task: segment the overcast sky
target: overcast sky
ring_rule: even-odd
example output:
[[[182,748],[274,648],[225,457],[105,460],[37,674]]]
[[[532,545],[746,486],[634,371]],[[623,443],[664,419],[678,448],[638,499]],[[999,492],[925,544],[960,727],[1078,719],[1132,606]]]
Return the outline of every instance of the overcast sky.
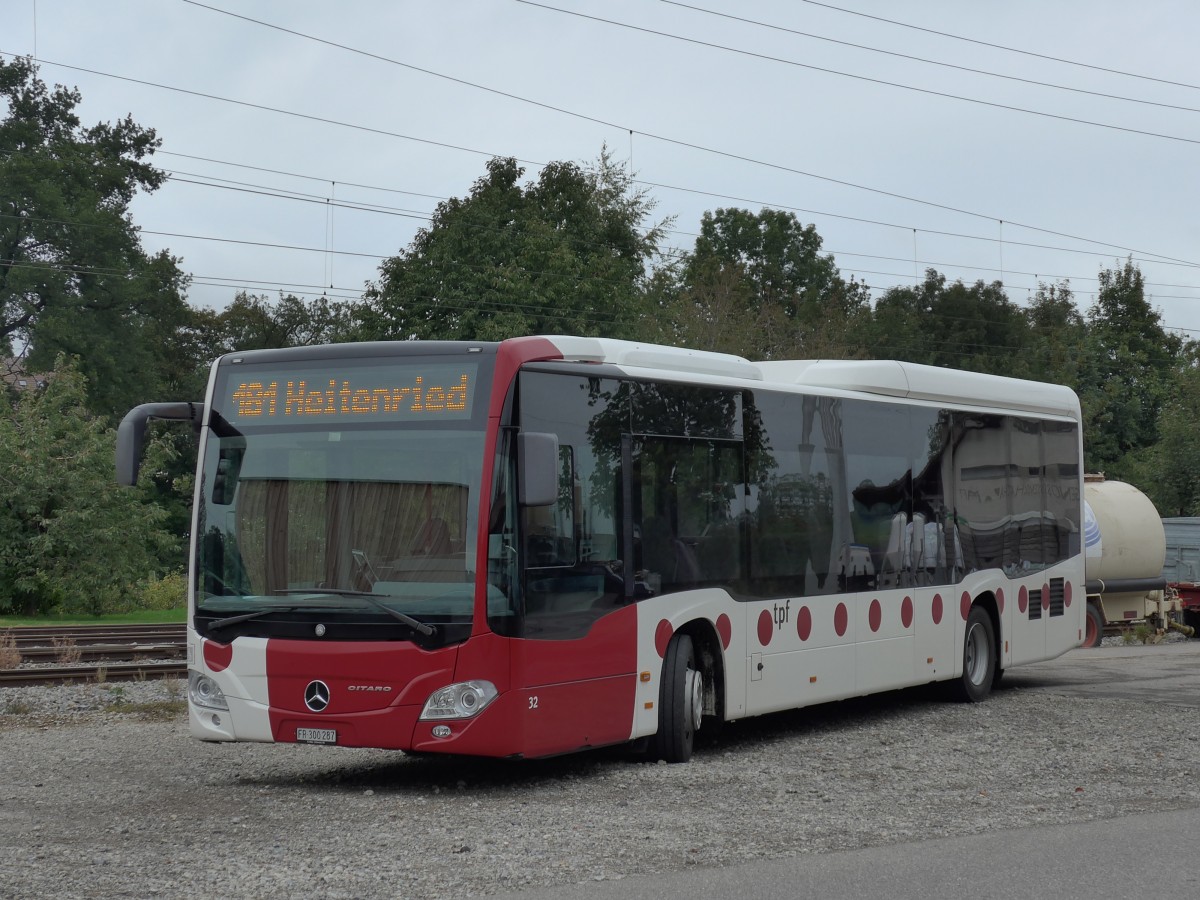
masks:
[[[815,225],[842,272],[876,288],[910,284],[929,266],[965,282],[1002,280],[1013,300],[1024,305],[1038,283],[1068,279],[1082,310],[1092,305],[1099,269],[1119,265],[1131,251],[1168,326],[1200,340],[1200,228],[1196,215],[1200,140],[1200,71],[1195,50],[1200,8],[1193,0],[1008,0],[1001,2],[844,0],[686,0],[545,0],[544,6],[512,0],[212,0],[208,7],[182,0],[0,0],[0,52],[37,56],[44,81],[79,87],[85,125],[130,115],[163,138],[156,163],[175,176],[162,189],[135,202],[134,217],[149,251],[168,248],[195,279],[188,296],[195,305],[223,307],[238,290],[352,297],[374,276],[380,259],[405,248],[441,198],[466,195],[490,156],[515,156],[532,179],[547,160],[595,161],[605,143],[657,200],[656,218],[675,217],[667,245],[690,250],[703,212],[725,206],[786,208]]]

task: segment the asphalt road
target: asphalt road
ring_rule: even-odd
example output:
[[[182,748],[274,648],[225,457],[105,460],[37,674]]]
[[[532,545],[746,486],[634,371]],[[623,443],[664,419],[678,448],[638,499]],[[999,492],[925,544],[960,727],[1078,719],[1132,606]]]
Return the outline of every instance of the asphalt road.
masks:
[[[1046,690],[1071,696],[1113,698],[1200,708],[1200,639],[1147,646],[1137,645],[1072,651],[1057,659],[1014,668],[1005,674],[1003,683],[1006,689]]]
[[[979,835],[750,863],[738,866],[547,889],[512,895],[527,900],[721,900],[732,897],[760,900],[907,898],[926,900],[1027,900],[1034,897],[1061,900],[1127,900],[1140,897],[1170,900],[1200,897],[1200,871],[1195,862],[1200,809],[1062,826],[1008,830]]]
[[[1200,898],[1200,807],[1060,826],[1011,829],[971,836],[905,843],[837,853],[802,855],[793,858],[524,892],[509,896],[532,900],[717,900],[721,898],[856,900],[869,897],[916,898],[923,900],[1001,900],[1051,897],[1055,900],[1126,900],[1131,897]],[[1106,647],[1073,651],[1055,660],[1016,668],[1005,674],[1002,689],[1046,691],[1071,697],[1104,697],[1178,706],[1182,716],[1200,716],[1200,640],[1151,646]]]

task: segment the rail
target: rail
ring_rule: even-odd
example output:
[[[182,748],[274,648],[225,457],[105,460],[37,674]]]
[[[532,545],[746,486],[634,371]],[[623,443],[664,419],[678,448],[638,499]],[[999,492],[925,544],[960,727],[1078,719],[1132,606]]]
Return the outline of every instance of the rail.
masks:
[[[9,662],[8,667],[0,669],[0,687],[79,682],[129,681],[182,676],[186,674],[186,664],[182,659],[186,651],[186,628],[181,624],[160,625],[42,626],[22,626],[0,629],[0,639],[7,639],[8,648],[16,652],[16,663]]]
[[[187,671],[186,661],[173,662],[167,661],[150,663],[48,667],[0,670],[0,687],[15,687],[72,683],[135,681],[173,677],[183,677]]]

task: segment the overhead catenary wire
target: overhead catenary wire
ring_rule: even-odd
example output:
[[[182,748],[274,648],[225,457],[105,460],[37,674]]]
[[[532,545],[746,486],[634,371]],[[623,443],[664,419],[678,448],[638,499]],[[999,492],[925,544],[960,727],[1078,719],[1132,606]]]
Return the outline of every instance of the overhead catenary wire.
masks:
[[[45,65],[59,66],[68,70],[83,72],[106,78],[112,78],[126,82],[144,85],[216,101],[232,103],[236,106],[248,107],[317,122],[321,124],[346,127],[414,142],[436,146],[445,149],[459,150],[481,156],[488,156],[495,158],[502,155],[483,150],[468,148],[462,146],[390,131],[375,127],[344,122],[315,115],[248,102],[178,87],[96,70],[79,66],[74,66],[50,60],[36,60]],[[644,132],[638,132],[646,136],[688,148],[710,152],[716,155],[762,166],[837,184],[855,188],[888,197],[960,214],[994,222],[997,217],[959,208],[954,206],[906,196],[902,194],[888,191],[826,176],[807,172],[803,170],[724,151],[707,148],[699,144],[693,144]],[[1110,247],[1120,246],[1108,242],[1034,226],[1024,223],[1006,220],[1015,227],[1026,228],[1043,234],[1052,234],[1073,240],[1077,240]],[[1146,254],[1158,262],[1171,263],[1186,265],[1200,265],[1189,260],[1178,259],[1149,251],[1133,251],[1126,247],[1121,249]],[[511,157],[530,166],[543,166],[546,163],[517,157]],[[0,49],[0,55],[15,55]],[[517,0],[517,2],[525,2],[528,0]]]
[[[689,192],[782,210],[845,220],[918,233],[992,243],[997,241],[996,237],[912,226],[818,210],[653,182],[638,182],[647,186]],[[326,204],[332,202],[323,195],[308,193],[175,170],[167,171],[167,178],[173,182],[232,190],[276,198]],[[336,206],[343,209],[386,214],[429,221],[434,213],[359,201],[337,201]],[[1137,255],[1132,258],[1136,262],[1197,268],[1200,264],[1179,260],[1121,245],[1092,241],[1098,245]],[[327,182],[331,179],[241,163],[160,150],[159,153],[304,179]],[[1011,246],[1097,257],[1103,255],[1102,251],[1009,240],[1004,242]],[[414,195],[442,201],[451,199],[443,195],[420,194],[402,189],[360,183],[353,185],[364,189]],[[957,263],[933,263],[953,268],[996,269]],[[667,228],[668,233],[699,238],[699,233]],[[1092,276],[1073,275],[1049,276],[1053,278],[1095,280]],[[848,255],[871,255],[845,250],[836,252]],[[1187,288],[1191,285],[1168,284],[1159,286]],[[1090,240],[1063,234],[1061,236],[1084,241]]]
[[[969,236],[973,239],[980,240],[993,240],[992,238],[988,238],[979,236]],[[1088,251],[1073,251],[1076,252],[1091,253]],[[1084,276],[1074,276],[1078,278],[1082,278]],[[1015,245],[1019,242],[1011,242]],[[1060,248],[1063,249],[1070,249],[1068,248]],[[1051,247],[1046,249],[1052,249]],[[1036,245],[1030,245],[1033,246],[1038,246]]]
[[[1110,74],[1196,90],[1200,90],[1200,85],[1117,69],[1009,46],[938,30],[838,6],[818,0],[800,0],[800,2],[846,14],[877,21],[942,37],[1062,64]]]
[[[396,253],[388,254],[305,246],[278,242],[258,241],[220,236],[139,228],[140,233],[157,236],[313,253],[379,260],[391,259]],[[989,272],[1000,272],[1003,283],[1003,270],[996,267],[918,258],[914,249],[914,272],[912,278],[918,285],[922,279],[915,269],[917,265],[938,270],[943,273],[947,269],[965,269]],[[903,258],[836,248],[822,248],[821,252],[833,258],[844,257],[866,258],[887,261],[907,261]],[[103,224],[74,222],[58,219],[0,214],[0,219],[23,218],[30,221],[42,221],[52,224],[93,228],[105,228]],[[1041,273],[1042,277],[1052,281],[1099,281],[1094,276]],[[659,249],[664,258],[686,259],[692,253],[684,248],[668,247]],[[547,277],[575,278],[582,280],[595,280],[593,276],[582,276],[527,270],[526,274]],[[283,199],[298,200],[315,204],[327,201],[317,195],[294,197],[287,194],[279,194]],[[1200,286],[1159,283],[1144,281],[1146,287],[1168,287],[1200,290]],[[1200,299],[1200,297],[1155,293],[1157,299]],[[491,231],[501,231],[495,226],[471,224],[470,228]],[[699,238],[697,233],[669,229],[669,233]],[[1011,270],[1008,274],[1039,277],[1039,273]],[[1028,286],[1005,283],[1005,287],[1017,290],[1033,290]],[[271,196],[271,191],[260,191],[243,188],[229,188]],[[405,212],[396,214],[414,218],[429,218],[425,216]],[[381,214],[384,210],[362,206],[365,211]],[[839,269],[845,272],[854,271],[854,267],[839,265]],[[900,273],[881,273],[903,278],[911,277]],[[353,204],[346,204],[346,208],[361,209]],[[608,281],[616,286],[624,283],[616,281]],[[871,286],[875,290],[887,290],[879,286]],[[213,185],[218,188],[228,185]],[[464,262],[464,267],[472,267]],[[1066,248],[1048,248],[1059,250]]]
[[[635,183],[642,186],[685,192],[785,211],[830,218],[932,235],[995,243],[996,237],[921,227],[795,206],[775,201],[761,200],[693,188],[635,179]],[[1159,254],[1122,245],[1082,238],[1059,232],[1046,232],[1062,237],[1091,243],[1129,254],[1140,254],[1135,261],[1196,267],[1200,264],[1170,258]],[[329,178],[211,158],[160,150],[159,154],[176,156],[234,167],[238,167],[309,180],[328,182]],[[201,184],[205,182],[178,178],[179,174],[259,189],[269,194],[275,191],[312,198],[321,196],[277,188],[267,188],[261,185],[173,170],[169,177],[182,183]],[[433,214],[402,208],[356,202],[352,204],[343,204],[344,208],[368,211],[387,211],[410,215],[415,218],[429,218]],[[1102,255],[1100,251],[1009,240],[1005,243],[1015,246],[1092,256]],[[352,185],[363,189],[412,195],[442,201],[451,199],[443,195],[420,194],[397,188],[359,183]],[[697,238],[697,233],[670,229],[670,232]],[[1185,285],[1166,285],[1172,287],[1189,287]],[[1082,278],[1088,276],[1060,276]],[[343,185],[353,184],[342,180]]]
[[[513,0],[521,4],[704,47],[745,56],[893,88],[1030,115],[1160,139],[1200,145],[1200,139],[1168,134],[1049,112],[950,93],[865,75],[843,71],[716,43],[583,13],[529,0]],[[658,140],[668,140],[659,136]]]
[[[634,133],[670,144],[715,154],[727,158],[750,163],[876,194],[969,216],[995,221],[999,216],[977,212],[893,192],[720,150],[644,131],[515,94],[360,49],[226,10],[194,0],[182,0],[190,5],[235,18],[401,67],[589,122],[627,132],[632,140]],[[1007,217],[1011,226],[1081,241],[1116,246],[1110,243],[1024,223]],[[572,15],[584,15],[526,0],[515,1]],[[526,160],[519,160],[536,165],[544,165]],[[1181,262],[1171,257],[1161,258]],[[1154,253],[1146,252],[1152,256],[1161,256]]]
[[[716,17],[829,43],[925,64],[1029,85],[1094,97],[1185,112],[1200,113],[1200,108],[1114,94],[970,67],[825,36],[788,27],[706,8],[677,0],[658,0],[662,3]]]
[[[181,178],[171,175],[170,180],[185,184],[192,184],[220,188],[282,199],[328,205],[330,201],[317,195],[302,195],[297,192],[278,191],[262,186],[214,184],[210,185],[193,178]],[[339,201],[331,205],[346,209],[431,221],[434,214],[409,211],[404,209],[346,201]],[[1086,250],[1025,242],[1008,241],[1009,245],[1091,256],[1105,255],[1098,251]],[[993,242],[995,238],[925,229],[912,228],[914,232]],[[1200,264],[1186,263],[1169,263],[1155,259],[1136,258],[1141,261],[1200,268]],[[700,237],[700,233],[673,229],[665,229],[667,233],[691,237]],[[467,226],[476,229],[493,230],[494,226],[471,224]],[[583,246],[600,246],[587,243],[583,242]]]
[[[233,276],[197,275],[194,280],[225,287],[243,287],[252,290],[287,288],[288,292],[320,297],[329,290],[320,283],[270,281]],[[555,303],[541,303],[528,300],[507,303],[507,308],[553,319],[581,319],[613,325],[619,321],[614,315],[596,317],[593,313],[576,311],[563,314]],[[0,263],[19,269],[49,270],[75,274],[125,276],[131,274],[129,270],[112,267],[98,267],[0,259]],[[943,324],[959,322],[974,325],[980,325],[979,319],[942,313],[929,313],[926,318]],[[445,264],[452,268],[467,268],[479,271],[502,270],[509,267],[454,262]],[[361,300],[363,295],[346,286],[335,286],[332,290],[347,292],[337,296],[352,301]],[[1200,334],[1200,329],[1190,329],[1163,323],[1163,330]],[[947,346],[963,346],[962,342],[953,340],[939,341],[928,339],[925,344],[943,344]],[[427,295],[413,295],[410,299],[442,302],[446,298]],[[896,287],[861,283],[869,289],[890,291]],[[1056,333],[1055,328],[1032,328],[1034,332]],[[473,305],[464,308],[476,308],[474,300],[464,301]],[[531,274],[561,274],[557,273],[526,273]]]
[[[265,241],[252,241],[227,237],[145,229],[138,229],[145,234],[191,240],[208,241],[314,253],[329,251],[314,247]],[[914,271],[912,276],[895,273],[874,272],[902,278],[910,278],[919,285],[922,279],[916,269],[918,265],[928,268],[934,268],[944,274],[947,269],[963,269],[990,272],[1000,271],[1004,282],[1003,269],[960,262],[922,259],[915,252],[913,257]],[[210,185],[214,187],[247,191],[245,192],[313,203],[327,203],[329,199],[313,194],[297,197],[290,192],[278,193],[272,190],[253,190],[241,183],[233,188],[226,184]],[[1008,274],[1030,276],[1041,282],[1041,277],[1051,281],[1099,281],[1097,277],[1077,274],[1066,275],[1015,270]],[[903,261],[904,258],[829,247],[820,251],[834,258],[843,257],[867,258],[888,261]],[[410,218],[429,219],[430,215],[373,206],[363,206],[346,203],[345,208],[377,213],[395,214]],[[383,260],[396,255],[347,250],[335,251],[338,255]],[[686,259],[691,252],[683,248],[667,247],[658,251],[664,259]],[[1144,281],[1144,286],[1190,289],[1200,289],[1193,285]],[[1155,299],[1198,299],[1194,296],[1153,293]],[[97,228],[104,225],[54,220],[55,224]],[[1007,289],[1032,291],[1035,286],[1005,283]],[[1076,252],[1097,255],[1087,251],[1073,251],[1069,248],[1028,245],[1057,251]],[[667,233],[696,237],[700,234],[668,228]],[[493,226],[473,224],[469,227],[485,230],[500,230]],[[532,273],[550,277],[579,277],[556,273]],[[853,273],[856,269],[843,263],[839,267],[844,273]],[[874,284],[871,290],[887,290]],[[29,220],[52,221],[25,216]],[[18,217],[0,214],[1,219]],[[186,183],[205,184],[182,179]]]

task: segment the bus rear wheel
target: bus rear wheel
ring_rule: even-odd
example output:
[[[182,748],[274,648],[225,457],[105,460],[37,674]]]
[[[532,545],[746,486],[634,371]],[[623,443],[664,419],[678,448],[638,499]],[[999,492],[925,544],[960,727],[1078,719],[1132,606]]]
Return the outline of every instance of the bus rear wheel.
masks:
[[[685,634],[677,634],[670,640],[664,660],[659,705],[659,726],[654,745],[655,755],[669,763],[687,762],[692,756],[696,734],[702,722],[704,693],[703,674],[696,668],[695,653],[691,637]]]
[[[997,665],[996,649],[992,619],[985,609],[975,605],[967,617],[963,654],[963,673],[953,685],[955,697],[964,702],[981,702],[989,695],[994,684]]]
[[[1103,636],[1103,622],[1101,614],[1095,604],[1088,602],[1086,612],[1086,621],[1084,637],[1081,647],[1086,648],[1092,648],[1100,646]]]

